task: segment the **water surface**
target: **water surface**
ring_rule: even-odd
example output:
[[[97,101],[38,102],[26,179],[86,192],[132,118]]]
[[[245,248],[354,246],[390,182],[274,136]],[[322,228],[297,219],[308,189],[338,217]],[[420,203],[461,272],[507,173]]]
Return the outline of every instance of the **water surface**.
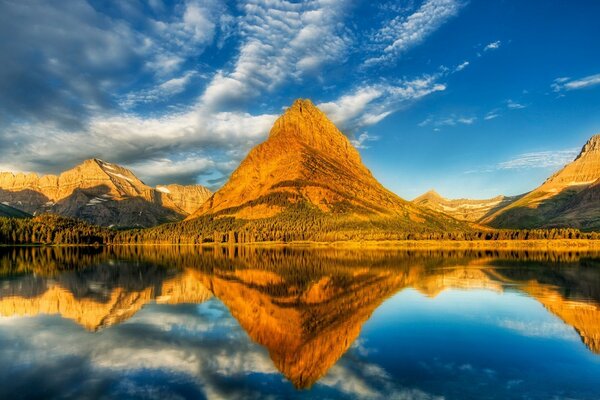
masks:
[[[58,248],[0,248],[0,398],[383,398],[428,399],[509,398],[540,399],[557,398],[600,399],[600,257],[596,254],[560,253],[434,252],[281,248],[277,249],[172,247],[125,247],[108,249]]]

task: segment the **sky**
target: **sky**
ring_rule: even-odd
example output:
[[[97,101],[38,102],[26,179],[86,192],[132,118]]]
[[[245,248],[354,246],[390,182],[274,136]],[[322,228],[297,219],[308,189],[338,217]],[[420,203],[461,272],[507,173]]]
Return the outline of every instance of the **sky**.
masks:
[[[309,98],[329,116],[359,149],[364,162],[384,185],[402,197],[411,199],[432,188],[447,197],[487,198],[500,194],[513,195],[531,190],[575,156],[589,137],[600,132],[600,30],[598,1],[534,0],[407,0],[385,1],[315,0],[301,1],[135,0],[108,2],[101,0],[65,0],[49,2],[29,0],[0,0],[0,171],[58,173],[92,157],[127,166],[149,185],[172,183],[200,183],[214,190],[221,186],[253,146],[265,140],[274,120],[297,98]]]

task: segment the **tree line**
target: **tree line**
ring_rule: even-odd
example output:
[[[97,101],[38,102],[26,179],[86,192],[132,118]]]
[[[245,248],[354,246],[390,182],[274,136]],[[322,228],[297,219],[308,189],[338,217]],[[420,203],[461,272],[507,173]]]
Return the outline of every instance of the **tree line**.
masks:
[[[370,240],[439,240],[466,241],[584,239],[599,240],[600,232],[582,232],[576,229],[564,228],[521,230],[453,230],[449,231],[424,229],[408,224],[404,221],[377,216],[367,220],[355,220],[339,215],[318,216],[309,214],[304,216],[285,213],[276,217],[256,220],[242,220],[231,217],[217,216],[202,217],[195,220],[161,225],[151,228],[143,229],[117,230],[91,225],[82,221],[49,214],[27,219],[0,218],[0,244],[58,244],[81,245],[140,244],[239,244],[274,241],[279,242],[310,241],[328,242],[335,241]]]

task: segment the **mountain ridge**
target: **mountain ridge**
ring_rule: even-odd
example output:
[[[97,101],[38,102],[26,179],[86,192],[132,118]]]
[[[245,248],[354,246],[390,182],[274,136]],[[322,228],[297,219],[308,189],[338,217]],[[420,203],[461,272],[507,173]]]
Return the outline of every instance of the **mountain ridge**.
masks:
[[[496,228],[511,228],[515,229],[530,228],[537,228],[570,227],[591,230],[600,230],[600,202],[593,200],[598,198],[600,174],[600,134],[595,134],[584,145],[575,159],[553,174],[539,186],[519,199],[483,219],[482,222]]]
[[[207,198],[211,192],[198,185],[193,187],[171,186],[167,193],[148,186],[130,170],[118,165],[95,158],[86,160],[72,168],[57,175],[45,175],[5,172],[0,172],[0,201],[10,206],[34,215],[47,212],[78,218],[102,226],[153,226],[160,223],[180,220],[191,212],[190,209],[200,205],[202,197]]]
[[[449,215],[459,220],[478,223],[492,213],[501,208],[515,201],[523,195],[511,196],[498,195],[492,198],[484,199],[473,199],[465,198],[449,199],[442,196],[432,189],[412,200],[413,203],[426,208]]]

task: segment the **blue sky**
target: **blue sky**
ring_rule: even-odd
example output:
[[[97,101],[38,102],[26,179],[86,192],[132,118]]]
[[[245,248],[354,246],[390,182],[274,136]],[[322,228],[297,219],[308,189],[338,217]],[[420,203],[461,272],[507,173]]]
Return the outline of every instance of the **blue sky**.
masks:
[[[427,0],[375,2],[340,0],[291,1],[271,0],[230,1],[204,0],[59,1],[7,0],[0,1],[0,148],[0,170],[57,173],[93,156],[127,166],[148,183],[201,183],[217,189],[253,146],[265,139],[276,116],[297,97],[310,98],[326,112],[360,149],[365,163],[383,184],[408,200],[433,187],[447,197],[485,198],[499,194],[518,194],[534,188],[559,167],[574,158],[587,139],[600,131],[600,28],[600,3],[592,0],[573,2],[554,0],[506,1]]]

